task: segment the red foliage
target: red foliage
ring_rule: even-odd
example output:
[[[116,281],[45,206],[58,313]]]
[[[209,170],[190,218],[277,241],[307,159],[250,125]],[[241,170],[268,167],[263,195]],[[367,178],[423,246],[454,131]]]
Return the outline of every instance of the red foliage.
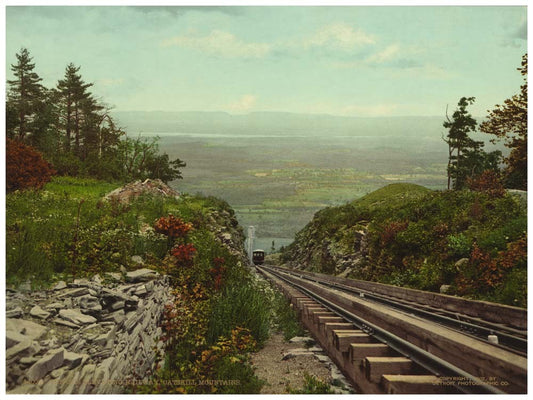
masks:
[[[51,176],[57,173],[48,162],[43,159],[41,154],[32,147],[10,139],[6,139],[6,188],[8,192],[20,189],[33,188],[40,188],[46,183],[50,181]]]
[[[213,261],[214,267],[209,270],[210,273],[213,279],[214,286],[215,290],[219,290],[222,287],[224,275],[226,270],[225,263],[225,259],[221,257],[216,257]]]
[[[177,263],[183,266],[191,266],[194,256],[197,251],[193,244],[181,244],[171,249],[171,254],[177,259]]]
[[[380,242],[382,246],[386,246],[395,240],[397,235],[401,232],[407,229],[409,223],[406,221],[394,221],[385,226],[380,233]]]
[[[501,180],[497,173],[493,170],[486,170],[478,176],[472,179],[468,178],[467,184],[472,191],[475,191],[487,193],[491,198],[497,198],[505,196],[505,190]]]
[[[185,237],[192,228],[192,224],[186,223],[180,218],[170,215],[167,217],[162,217],[157,220],[155,224],[154,228],[156,232],[161,233],[167,236],[172,238]]]
[[[501,284],[507,272],[514,267],[527,258],[527,240],[525,237],[507,244],[507,250],[499,251],[494,258],[488,252],[481,249],[475,243],[471,253],[470,262],[476,269],[476,275],[469,278],[462,276],[458,277],[457,282],[459,293],[467,293],[472,289],[480,291],[485,290],[489,290]]]

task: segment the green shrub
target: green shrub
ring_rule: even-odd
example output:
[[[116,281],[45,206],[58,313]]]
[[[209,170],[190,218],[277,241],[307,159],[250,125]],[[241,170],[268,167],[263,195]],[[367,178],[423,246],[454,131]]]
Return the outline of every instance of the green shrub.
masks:
[[[468,257],[470,253],[472,247],[472,243],[470,239],[462,233],[455,235],[450,235],[447,237],[448,247],[452,256],[457,258]]]
[[[248,280],[241,280],[241,284],[228,285],[223,292],[214,299],[207,335],[207,341],[212,344],[216,342],[220,336],[228,336],[233,328],[238,326],[250,330],[252,335],[260,346],[269,337],[270,317],[270,306],[269,299],[264,295],[264,291],[258,284]]]

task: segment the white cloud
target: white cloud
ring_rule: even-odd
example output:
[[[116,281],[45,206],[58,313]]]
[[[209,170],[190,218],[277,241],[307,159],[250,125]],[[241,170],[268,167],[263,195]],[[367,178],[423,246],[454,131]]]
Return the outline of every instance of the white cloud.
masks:
[[[240,39],[231,33],[219,30],[214,30],[206,36],[185,35],[173,37],[162,42],[161,45],[166,47],[171,46],[175,46],[196,49],[211,54],[225,57],[236,58],[259,58],[263,57],[269,53],[271,49],[271,45],[264,43],[260,43],[246,42]]]
[[[375,40],[374,36],[366,33],[360,29],[355,30],[352,26],[344,23],[337,23],[325,26],[318,31],[314,35],[303,41],[302,45],[307,48],[312,47],[320,47],[329,46],[344,50],[349,50],[361,46],[374,44]]]
[[[398,58],[401,53],[400,46],[397,44],[393,44],[378,52],[373,54],[366,59],[365,62],[371,64],[382,64],[386,62],[389,62]]]
[[[242,96],[239,100],[233,103],[229,104],[228,108],[232,111],[235,112],[244,112],[248,111],[254,107],[256,103],[257,99],[255,95],[247,94]]]

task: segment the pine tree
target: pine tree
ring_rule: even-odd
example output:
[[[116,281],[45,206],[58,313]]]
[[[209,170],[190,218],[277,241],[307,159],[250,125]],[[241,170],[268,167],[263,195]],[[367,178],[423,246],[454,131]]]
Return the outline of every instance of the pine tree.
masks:
[[[448,173],[448,189],[460,190],[467,187],[468,182],[472,180],[487,170],[491,170],[499,174],[499,165],[501,157],[501,151],[495,151],[488,153],[483,150],[484,146],[483,142],[472,139],[469,134],[476,131],[477,123],[475,119],[469,114],[466,108],[475,101],[474,97],[464,97],[459,100],[458,107],[453,114],[451,120],[446,114],[446,120],[442,125],[449,130],[445,141],[449,146]]]
[[[17,64],[11,66],[15,79],[7,81],[9,87],[7,97],[7,105],[6,113],[9,117],[6,126],[7,136],[22,141],[28,136],[37,134],[34,123],[36,112],[42,100],[44,87],[40,84],[42,80],[34,70],[35,66],[27,49],[22,48],[20,53],[16,54]]]
[[[71,63],[66,67],[64,79],[60,80],[57,85],[57,90],[60,95],[61,105],[61,115],[60,119],[65,133],[64,142],[64,150],[69,153],[74,143],[74,153],[79,156],[80,152],[80,134],[83,116],[82,106],[92,95],[86,90],[93,85],[88,84],[83,81],[80,74],[77,74],[80,68]]]

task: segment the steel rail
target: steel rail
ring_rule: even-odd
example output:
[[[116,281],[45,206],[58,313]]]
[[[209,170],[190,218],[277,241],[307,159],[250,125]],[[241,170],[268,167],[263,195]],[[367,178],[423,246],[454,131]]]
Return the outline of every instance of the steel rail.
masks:
[[[456,315],[455,319],[446,315],[442,315],[413,306],[385,296],[375,294],[368,291],[337,283],[325,281],[315,277],[294,273],[287,271],[281,271],[284,273],[305,279],[350,293],[358,294],[359,296],[363,295],[365,299],[396,309],[412,314],[448,327],[467,334],[472,337],[483,341],[492,345],[515,353],[523,356],[527,355],[528,348],[527,339],[506,333],[489,323],[474,321],[470,318],[461,316],[462,320],[457,319],[457,315],[445,310],[441,311],[449,315]],[[496,344],[488,341],[488,335],[497,335],[499,344]]]
[[[473,376],[467,372],[395,335],[373,324],[328,300],[305,287],[288,279],[278,272],[267,267],[257,267],[255,268],[268,270],[270,273],[306,294],[333,312],[340,315],[355,325],[360,329],[414,362],[438,377],[458,377],[464,379],[465,385],[457,383],[453,385],[461,392],[469,394],[504,394],[506,393],[492,386],[486,384],[479,379]]]

